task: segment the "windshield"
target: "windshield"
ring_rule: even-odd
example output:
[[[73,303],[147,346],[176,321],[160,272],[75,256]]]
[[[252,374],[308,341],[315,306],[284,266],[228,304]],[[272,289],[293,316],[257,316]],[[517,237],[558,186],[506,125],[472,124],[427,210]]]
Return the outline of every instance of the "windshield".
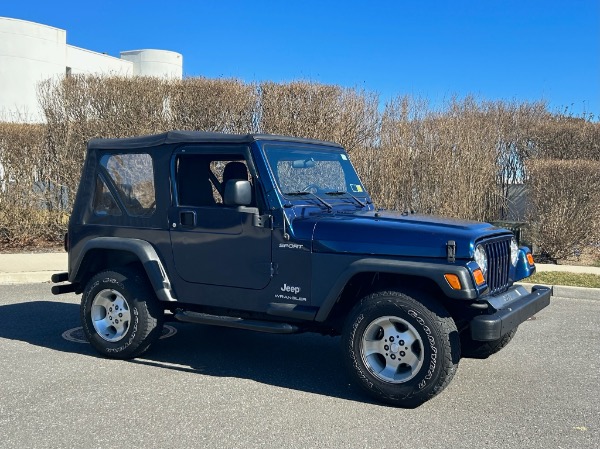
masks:
[[[275,145],[265,145],[265,151],[267,159],[279,189],[283,195],[291,195],[305,193],[310,193],[318,195],[348,193],[361,197],[366,197],[366,193],[357,175],[346,154],[342,149],[328,148],[320,148],[315,146]]]

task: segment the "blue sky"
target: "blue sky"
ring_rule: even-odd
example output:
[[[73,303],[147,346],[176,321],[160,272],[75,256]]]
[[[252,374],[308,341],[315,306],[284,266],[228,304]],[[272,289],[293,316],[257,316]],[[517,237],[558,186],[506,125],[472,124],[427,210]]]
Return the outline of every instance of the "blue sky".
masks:
[[[471,94],[487,100],[528,101],[546,100],[553,111],[568,109],[575,114],[593,114],[596,121],[600,116],[600,0],[481,0],[428,1],[424,0],[334,1],[227,1],[154,1],[102,0],[94,2],[55,0],[0,0],[0,16],[29,20],[67,30],[67,43],[118,57],[120,51],[147,48],[167,49],[183,53],[185,76],[236,77],[246,81],[288,81],[303,79],[377,91],[383,101],[397,95],[411,94],[429,99],[435,107],[446,98]]]

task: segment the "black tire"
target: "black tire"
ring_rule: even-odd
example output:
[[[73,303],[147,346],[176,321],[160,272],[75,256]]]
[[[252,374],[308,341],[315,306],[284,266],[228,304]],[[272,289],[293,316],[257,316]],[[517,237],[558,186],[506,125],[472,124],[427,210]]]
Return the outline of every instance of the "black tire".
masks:
[[[354,381],[377,399],[400,407],[415,407],[435,396],[448,385],[455,373],[460,359],[460,341],[454,321],[446,310],[436,302],[427,298],[418,301],[403,293],[396,291],[385,291],[371,294],[362,299],[353,309],[345,325],[342,335],[343,352],[350,374]]]
[[[481,359],[484,359],[496,353],[508,345],[508,344],[513,338],[518,328],[513,329],[499,339],[491,341],[477,341],[472,339],[468,329],[461,333],[461,353],[462,357]]]
[[[108,271],[97,274],[88,282],[83,293],[80,310],[80,315],[84,332],[91,345],[101,354],[109,358],[125,359],[137,357],[147,350],[154,341],[160,336],[164,319],[164,312],[154,293],[149,287],[147,278],[136,271],[123,269],[118,271]]]

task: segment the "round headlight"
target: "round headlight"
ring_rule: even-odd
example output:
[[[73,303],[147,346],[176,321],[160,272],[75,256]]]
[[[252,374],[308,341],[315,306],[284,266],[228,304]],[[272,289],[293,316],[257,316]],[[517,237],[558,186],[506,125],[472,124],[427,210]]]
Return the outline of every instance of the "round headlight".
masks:
[[[515,237],[513,237],[511,241],[510,249],[511,257],[511,262],[513,266],[517,266],[519,247]]]
[[[477,246],[474,253],[474,259],[481,269],[484,275],[486,274],[487,270],[487,257],[485,249],[482,245],[477,245]]]

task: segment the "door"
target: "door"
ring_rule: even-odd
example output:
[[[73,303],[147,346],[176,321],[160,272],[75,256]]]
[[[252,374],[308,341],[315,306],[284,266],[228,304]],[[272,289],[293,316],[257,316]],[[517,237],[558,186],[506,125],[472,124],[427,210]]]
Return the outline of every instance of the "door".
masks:
[[[194,283],[263,290],[269,283],[272,275],[271,246],[272,231],[261,218],[255,189],[251,205],[245,206],[230,206],[223,204],[224,187],[229,179],[244,179],[252,182],[254,178],[248,168],[248,149],[241,147],[236,151],[230,148],[199,148],[193,149],[187,148],[175,155],[172,161],[172,171],[175,182],[173,186],[175,201],[169,212],[171,244],[176,271],[183,280]]]

